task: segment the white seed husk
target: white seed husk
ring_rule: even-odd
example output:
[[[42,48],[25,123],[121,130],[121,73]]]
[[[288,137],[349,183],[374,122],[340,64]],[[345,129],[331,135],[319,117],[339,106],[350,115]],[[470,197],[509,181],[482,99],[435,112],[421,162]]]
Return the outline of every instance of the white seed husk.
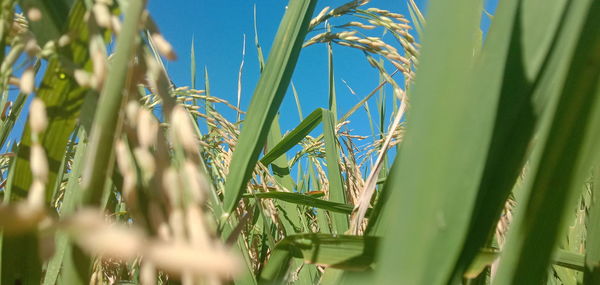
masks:
[[[30,157],[30,165],[33,176],[36,180],[39,180],[45,182],[47,181],[49,171],[47,158],[45,152],[43,148],[40,144],[34,143],[31,148]]]
[[[64,47],[71,43],[71,37],[69,35],[65,34],[58,39],[58,46],[60,47]]]
[[[110,12],[108,8],[105,4],[97,3],[96,2],[93,6],[92,11],[97,24],[101,27],[104,28],[110,28],[111,22],[111,16]]]
[[[27,17],[28,17],[30,21],[35,22],[39,21],[42,19],[43,15],[40,9],[39,9],[35,7],[31,7],[27,12]]]
[[[151,36],[154,43],[159,53],[169,60],[175,60],[178,58],[177,57],[171,45],[161,34],[157,33],[153,33]]]
[[[90,87],[91,85],[91,74],[86,71],[82,69],[76,69],[73,74],[74,77],[76,82],[81,86],[84,87]]]
[[[187,272],[203,275],[215,275],[223,277],[228,277],[236,274],[239,270],[239,264],[236,258],[227,252],[223,251],[198,250],[185,245],[157,243],[149,246],[145,256],[149,260],[158,268],[171,273],[180,274]]]
[[[27,203],[32,210],[42,211],[45,207],[45,187],[44,183],[39,180],[35,179],[34,180],[28,192]]]
[[[130,100],[127,104],[125,108],[125,113],[127,121],[132,127],[137,127],[138,115],[140,108],[140,104],[135,100]]]
[[[195,164],[188,160],[184,164],[184,173],[183,177],[187,183],[188,189],[190,189],[192,198],[194,202],[198,204],[203,203],[205,198],[205,194],[207,190],[207,184],[206,180],[203,176],[199,171]]]
[[[189,116],[184,108],[180,106],[175,106],[177,107],[173,108],[171,122],[176,137],[179,142],[183,146],[185,150],[192,153],[197,151],[197,140],[194,129],[191,123]]]
[[[149,148],[155,145],[157,138],[159,127],[158,123],[153,114],[148,110],[144,108],[140,108],[138,112],[137,121],[137,134],[139,142],[142,147]]]
[[[36,134],[40,134],[47,128],[48,124],[46,109],[44,102],[39,98],[34,98],[30,105],[30,112],[29,116],[30,118],[29,122],[32,132]]]
[[[34,83],[35,75],[34,71],[32,67],[28,67],[23,73],[20,80],[20,88],[21,92],[28,94],[32,93],[34,90]]]

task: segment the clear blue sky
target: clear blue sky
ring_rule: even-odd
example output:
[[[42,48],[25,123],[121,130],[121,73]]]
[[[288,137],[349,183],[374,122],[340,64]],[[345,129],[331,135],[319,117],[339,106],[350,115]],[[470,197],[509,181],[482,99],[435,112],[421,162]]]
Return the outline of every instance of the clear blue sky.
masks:
[[[177,86],[190,86],[190,50],[193,37],[195,42],[197,73],[197,88],[201,89],[204,83],[203,74],[204,67],[208,67],[212,95],[226,99],[235,104],[237,96],[237,84],[244,33],[246,37],[246,56],[242,84],[242,109],[248,106],[259,76],[257,55],[254,44],[253,7],[256,5],[259,38],[265,55],[267,55],[288,1],[281,0],[275,1],[258,0],[254,1],[174,1],[149,0],[149,9],[164,35],[173,45],[179,57],[178,61],[166,63],[168,71]],[[339,113],[343,114],[361,99],[349,93],[342,80],[346,80],[361,98],[378,85],[378,74],[367,62],[361,52],[346,47],[334,46],[334,61]],[[319,107],[327,107],[327,53],[325,45],[319,44],[303,49],[293,77],[293,81],[299,93],[304,115]],[[284,132],[294,127],[299,121],[293,96],[290,89],[280,109],[282,114],[281,125]],[[407,9],[407,0],[372,0],[366,7],[375,7],[403,14],[410,19]],[[352,119],[351,128],[361,135],[369,135],[370,131],[364,111],[360,110]],[[326,6],[336,7],[349,1],[319,1],[316,13]],[[486,9],[493,14],[497,0],[487,0]],[[426,14],[426,0],[416,0],[417,3]],[[357,19],[351,17],[334,20],[334,23],[342,23]],[[370,101],[371,112],[375,112],[375,99]],[[484,17],[482,28],[487,29],[489,21]],[[391,100],[391,92],[387,92],[388,100]]]

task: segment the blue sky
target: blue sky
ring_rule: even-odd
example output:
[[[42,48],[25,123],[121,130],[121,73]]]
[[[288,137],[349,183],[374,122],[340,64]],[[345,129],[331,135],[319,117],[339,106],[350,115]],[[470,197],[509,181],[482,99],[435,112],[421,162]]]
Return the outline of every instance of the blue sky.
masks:
[[[179,57],[177,61],[167,63],[168,72],[177,86],[189,86],[191,81],[190,76],[190,53],[192,38],[195,43],[197,74],[197,88],[201,90],[204,83],[203,72],[205,66],[209,72],[212,95],[226,99],[235,104],[237,97],[238,72],[242,56],[243,37],[246,36],[246,53],[242,83],[242,94],[241,105],[244,110],[249,103],[259,76],[257,54],[254,42],[253,14],[255,5],[260,42],[266,57],[288,1],[267,1],[263,0],[251,1],[170,1],[150,0],[148,4],[149,9],[165,37],[172,43]],[[335,81],[338,99],[338,113],[343,114],[378,85],[378,74],[367,62],[362,53],[356,50],[334,45]],[[303,49],[293,77],[293,82],[298,90],[304,116],[319,107],[327,107],[327,51],[325,45],[319,44]],[[284,132],[296,126],[299,121],[293,96],[290,89],[281,107],[281,125]],[[410,19],[407,9],[407,0],[373,0],[364,7],[375,7],[406,15]],[[361,109],[351,120],[350,129],[355,130],[355,134],[367,135],[371,133],[366,120],[366,113]],[[319,1],[315,14],[326,6],[336,7],[348,1],[334,1]],[[487,0],[486,9],[493,14],[497,0]],[[340,19],[335,19],[333,23],[343,23],[357,19],[345,16]],[[426,0],[416,0],[418,6],[426,13]],[[354,90],[359,97],[352,95],[341,80],[346,81]],[[371,111],[375,117],[375,97],[369,102]],[[490,20],[483,16],[482,28],[486,30]],[[386,92],[387,101],[391,102],[391,92]]]
[[[167,39],[174,45],[179,57],[178,61],[168,63],[167,68],[176,86],[190,85],[190,49],[193,36],[195,42],[198,73],[197,85],[200,89],[203,83],[203,68],[208,67],[212,95],[226,99],[235,104],[237,97],[237,84],[244,33],[246,37],[246,54],[242,84],[242,97],[241,104],[243,108],[248,106],[259,76],[257,54],[254,42],[253,14],[255,5],[260,42],[266,57],[288,1],[155,1],[149,0],[149,9]],[[342,114],[361,99],[351,94],[341,80],[345,80],[361,98],[378,85],[378,74],[367,62],[361,52],[346,47],[334,46],[334,62],[338,100],[338,112]],[[319,44],[303,49],[292,81],[298,90],[304,116],[319,107],[326,107],[328,102],[327,87],[327,51],[325,45]],[[281,107],[281,122],[283,131],[293,128],[299,121],[293,96],[290,90]],[[376,7],[406,14],[406,5],[403,0],[389,1],[380,1],[374,0],[367,7]],[[359,113],[362,123],[352,127],[363,135],[370,134],[370,130],[364,122],[364,114]],[[348,1],[319,1],[316,13],[326,6],[336,7]],[[356,20],[353,16],[334,20],[339,23]],[[371,110],[375,108],[373,100]]]

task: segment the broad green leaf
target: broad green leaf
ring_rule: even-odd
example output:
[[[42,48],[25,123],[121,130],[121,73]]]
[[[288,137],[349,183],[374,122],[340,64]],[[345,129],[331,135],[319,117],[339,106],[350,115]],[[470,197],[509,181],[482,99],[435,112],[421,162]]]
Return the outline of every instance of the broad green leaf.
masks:
[[[560,250],[555,254],[553,261],[554,264],[571,269],[579,271],[583,271],[584,269],[585,258],[584,255],[572,252]]]
[[[270,259],[260,275],[259,280],[261,284],[281,284],[282,280],[289,268],[289,263],[292,258],[298,258],[304,260],[304,262],[317,264],[335,268],[355,270],[365,270],[371,267],[374,260],[375,248],[379,242],[378,238],[372,237],[323,234],[300,234],[286,237],[278,243],[273,252]]]
[[[544,119],[539,138],[539,142],[531,159],[530,172],[524,186],[526,196],[516,214],[496,279],[496,284],[510,284],[515,282],[536,283],[543,279],[553,250],[565,228],[568,213],[573,207],[594,161],[590,157],[595,158],[600,141],[596,134],[600,121],[600,105],[597,90],[600,73],[600,59],[597,51],[600,44],[600,19],[596,16],[600,11],[600,1],[572,1],[566,8],[557,46],[553,52],[560,57],[556,66],[549,66],[549,72],[562,75],[564,79],[551,81],[551,86],[556,93],[552,109]]]
[[[458,265],[458,274],[492,235],[501,212],[526,159],[532,138],[547,104],[549,92],[544,92],[543,78],[550,76],[541,67],[548,64],[539,60],[539,55],[546,55],[553,50],[552,37],[537,35],[542,33],[553,34],[560,25],[562,10],[565,0],[550,1],[504,1],[500,3],[482,52],[479,58],[480,71],[474,77],[476,94],[487,92],[499,94],[499,98],[491,144],[488,151],[486,165],[480,184],[478,198],[465,247]],[[532,54],[535,50],[536,56],[524,57],[525,49]],[[524,36],[535,33],[535,36]]]
[[[407,128],[402,145],[382,191],[390,191],[379,222],[383,239],[375,282],[383,284],[392,283],[400,278],[407,284],[445,284],[452,273],[468,228],[477,188],[485,160],[484,156],[491,133],[493,114],[496,104],[494,96],[487,94],[472,95],[469,91],[474,62],[473,49],[478,37],[481,1],[473,0],[452,1],[429,1],[428,16],[416,78],[410,93],[411,108],[407,118]]]

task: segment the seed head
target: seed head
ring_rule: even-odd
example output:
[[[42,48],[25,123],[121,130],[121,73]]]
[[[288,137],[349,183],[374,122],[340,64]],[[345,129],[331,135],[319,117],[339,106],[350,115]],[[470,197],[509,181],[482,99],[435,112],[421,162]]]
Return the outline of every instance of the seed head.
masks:
[[[20,80],[20,88],[21,92],[28,94],[32,93],[34,90],[34,85],[35,75],[34,71],[32,67],[28,67],[23,73]]]
[[[31,148],[30,159],[30,164],[32,173],[34,178],[39,180],[43,182],[47,182],[49,170],[47,158],[45,152],[43,148],[40,144],[34,143]]]
[[[89,87],[91,84],[91,74],[90,74],[86,71],[82,69],[76,69],[73,74],[76,82],[81,86],[84,87]]]
[[[240,267],[237,258],[222,250],[201,250],[185,245],[158,243],[150,245],[146,253],[145,257],[159,268],[170,273],[180,274],[184,272],[188,272],[196,274],[210,275],[214,275],[222,277],[228,277],[237,273]]]
[[[203,202],[205,197],[205,193],[208,189],[207,183],[205,178],[199,171],[195,164],[188,160],[184,164],[184,173],[183,177],[184,177],[191,192],[191,196],[195,203],[199,204]]]
[[[184,108],[178,105],[173,109],[171,117],[171,122],[174,133],[176,138],[186,151],[193,153],[197,150],[197,140],[194,129],[191,123],[189,116]]]
[[[40,21],[42,18],[42,12],[37,8],[35,7],[31,7],[27,12],[27,17],[28,17],[30,21],[35,22]]]
[[[31,129],[33,133],[38,134],[42,133],[47,127],[48,123],[46,109],[44,102],[39,98],[34,98],[30,105],[30,118],[29,122]]]
[[[103,4],[99,3],[95,3],[92,8],[92,12],[97,23],[99,27],[106,28],[110,28],[111,22],[111,15],[109,10],[107,6]]]
[[[29,190],[27,199],[27,203],[31,208],[32,210],[36,210],[43,211],[43,210],[45,206],[45,187],[44,183],[38,180],[34,179],[34,180]]]
[[[60,47],[64,47],[68,45],[71,41],[71,37],[67,34],[65,34],[61,36],[58,41],[58,46]]]
[[[171,45],[161,34],[157,33],[153,33],[151,36],[154,43],[159,53],[169,60],[175,60],[178,58],[177,57]]]
[[[155,118],[150,111],[144,108],[140,108],[138,113],[137,120],[137,134],[139,142],[142,147],[149,148],[153,146],[156,143],[159,127],[158,123]]]

